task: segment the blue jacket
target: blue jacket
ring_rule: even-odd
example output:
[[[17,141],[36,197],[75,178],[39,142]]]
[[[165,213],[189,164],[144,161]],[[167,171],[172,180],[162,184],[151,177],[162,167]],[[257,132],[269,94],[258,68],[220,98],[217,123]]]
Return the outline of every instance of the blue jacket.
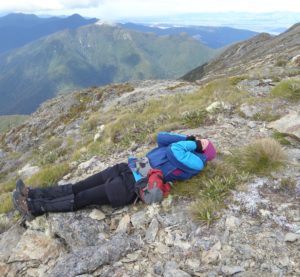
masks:
[[[195,152],[197,145],[195,141],[186,140],[187,136],[173,133],[162,132],[158,134],[157,139],[158,147],[152,150],[147,154],[151,167],[161,169],[164,175],[165,181],[185,180],[190,178],[198,174],[204,167],[206,163],[206,157],[202,154]]]

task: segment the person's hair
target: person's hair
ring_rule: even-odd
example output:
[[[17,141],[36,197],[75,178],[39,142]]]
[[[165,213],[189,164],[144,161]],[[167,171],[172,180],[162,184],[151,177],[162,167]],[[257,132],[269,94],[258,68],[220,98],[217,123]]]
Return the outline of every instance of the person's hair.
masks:
[[[196,140],[197,146],[197,147],[196,151],[200,153],[203,153],[204,152],[202,144],[200,140]]]

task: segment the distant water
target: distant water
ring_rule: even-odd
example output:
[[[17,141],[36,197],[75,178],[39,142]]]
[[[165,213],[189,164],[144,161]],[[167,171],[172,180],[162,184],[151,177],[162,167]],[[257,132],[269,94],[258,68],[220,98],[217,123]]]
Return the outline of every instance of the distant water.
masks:
[[[185,14],[183,15],[163,17],[164,16],[154,17],[132,18],[122,19],[125,21],[133,21],[137,23],[155,24],[164,23],[178,26],[179,25],[219,26],[225,27],[226,26],[241,29],[245,29],[260,32],[265,32],[273,34],[279,34],[300,21],[300,13],[281,12],[265,13],[249,13],[227,12],[225,13],[212,13],[190,14]]]

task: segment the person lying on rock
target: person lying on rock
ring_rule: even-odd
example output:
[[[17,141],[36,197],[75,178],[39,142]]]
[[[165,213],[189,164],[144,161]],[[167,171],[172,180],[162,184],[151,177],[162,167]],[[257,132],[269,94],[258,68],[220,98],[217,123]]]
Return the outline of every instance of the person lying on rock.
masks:
[[[115,208],[134,203],[138,196],[146,203],[160,202],[163,197],[167,195],[170,189],[170,183],[179,180],[186,180],[198,174],[205,166],[207,162],[215,158],[216,154],[215,148],[211,141],[194,136],[188,136],[174,133],[160,132],[157,137],[158,146],[152,150],[143,158],[128,157],[128,163],[120,163],[106,169],[74,184],[69,184],[44,188],[27,188],[21,179],[17,181],[16,188],[13,192],[13,202],[16,209],[18,210],[28,219],[41,215],[47,212],[66,212],[78,210],[90,205],[103,205],[108,204]]]

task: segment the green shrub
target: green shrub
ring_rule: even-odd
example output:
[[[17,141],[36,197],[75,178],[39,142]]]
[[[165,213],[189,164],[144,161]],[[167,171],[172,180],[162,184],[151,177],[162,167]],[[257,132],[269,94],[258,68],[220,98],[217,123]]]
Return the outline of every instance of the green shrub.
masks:
[[[277,141],[271,138],[263,138],[265,139],[260,139],[240,149],[237,149],[232,157],[229,158],[229,161],[235,165],[237,169],[247,172],[251,174],[263,175],[267,175],[284,165],[284,162],[286,158],[285,154],[280,145]]]
[[[274,132],[272,135],[272,137],[276,140],[282,145],[291,145],[291,142],[287,139],[286,138],[288,135],[278,132]]]
[[[214,201],[208,198],[198,198],[197,200],[193,202],[189,208],[193,218],[198,221],[205,223],[209,226],[214,220],[218,219],[217,212],[220,208]]]
[[[204,110],[199,110],[197,111],[185,112],[182,117],[182,121],[185,126],[191,128],[195,128],[201,126],[205,121],[207,117],[207,112]]]
[[[203,198],[211,199],[213,201],[218,203],[222,203],[222,202],[229,192],[232,189],[236,186],[236,182],[237,180],[236,176],[232,175],[227,177],[225,176],[216,176],[211,179],[207,179],[204,187],[200,194]]]
[[[275,86],[271,92],[271,95],[289,100],[290,101],[299,101],[300,99],[300,80],[283,80],[285,81],[281,81],[277,86]]]

